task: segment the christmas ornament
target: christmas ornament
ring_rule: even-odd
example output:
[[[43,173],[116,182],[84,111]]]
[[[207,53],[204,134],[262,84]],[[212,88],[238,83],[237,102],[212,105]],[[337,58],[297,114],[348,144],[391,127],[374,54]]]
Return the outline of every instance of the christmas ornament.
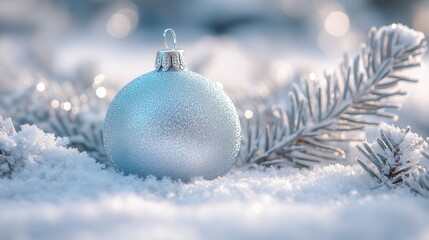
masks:
[[[176,48],[176,35],[172,29],[166,29],[163,34],[165,49],[158,50],[155,65],[155,70],[139,77],[128,84],[115,96],[108,110],[105,120],[104,131],[104,145],[109,159],[118,170],[127,174],[133,174],[141,176],[153,175],[157,177],[165,176],[186,181],[193,177],[202,176],[207,179],[212,179],[224,174],[232,167],[239,150],[240,142],[240,123],[235,107],[230,99],[223,90],[221,86],[194,72],[187,70],[182,50]],[[172,48],[168,47],[166,35],[169,31],[174,39]]]

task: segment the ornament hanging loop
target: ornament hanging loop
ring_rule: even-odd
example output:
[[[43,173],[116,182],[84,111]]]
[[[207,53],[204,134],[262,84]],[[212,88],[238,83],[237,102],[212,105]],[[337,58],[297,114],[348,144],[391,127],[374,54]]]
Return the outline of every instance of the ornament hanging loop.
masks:
[[[163,33],[164,41],[164,45],[166,49],[175,49],[176,47],[177,42],[176,39],[176,35],[173,29],[169,28],[168,28],[166,29],[165,29]],[[173,44],[172,48],[169,48],[167,40],[167,33],[170,32],[173,39]]]
[[[155,63],[155,69],[158,71],[180,71],[186,69],[186,64],[185,59],[183,54],[183,50],[179,49],[176,49],[176,35],[173,29],[168,28],[163,31],[164,43],[165,49],[161,49],[157,51]],[[167,33],[171,32],[170,33],[173,41],[172,47],[169,47],[167,39]]]

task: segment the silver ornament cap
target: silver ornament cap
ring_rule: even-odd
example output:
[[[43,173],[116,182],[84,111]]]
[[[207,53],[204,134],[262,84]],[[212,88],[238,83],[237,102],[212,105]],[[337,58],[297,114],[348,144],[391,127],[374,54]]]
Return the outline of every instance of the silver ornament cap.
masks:
[[[180,49],[176,49],[177,42],[175,33],[173,29],[169,28],[164,30],[163,36],[164,38],[164,43],[165,49],[158,50],[157,52],[155,64],[155,69],[158,71],[163,71],[174,70],[176,71],[185,70],[187,66],[185,60],[183,53],[184,51]],[[167,40],[167,33],[170,32],[173,39],[173,44],[171,49],[169,46]]]

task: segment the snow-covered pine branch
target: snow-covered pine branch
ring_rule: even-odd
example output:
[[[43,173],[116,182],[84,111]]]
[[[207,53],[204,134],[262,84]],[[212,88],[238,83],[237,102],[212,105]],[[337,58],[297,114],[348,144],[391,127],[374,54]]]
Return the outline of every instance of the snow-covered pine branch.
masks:
[[[360,52],[350,59],[346,54],[337,72],[326,71],[323,78],[316,79],[310,78],[294,83],[289,93],[290,103],[285,107],[277,107],[272,111],[273,119],[272,124],[261,126],[259,120],[262,116],[256,115],[253,122],[249,122],[244,129],[242,146],[240,155],[237,161],[237,166],[268,165],[281,165],[308,166],[326,160],[338,161],[344,158],[346,152],[330,143],[337,141],[350,141],[344,133],[355,131],[362,131],[368,125],[378,125],[377,118],[397,118],[385,110],[399,107],[388,102],[391,97],[403,95],[407,93],[396,88],[399,82],[416,82],[418,80],[402,73],[403,70],[419,66],[426,51],[427,45],[423,34],[400,24],[394,24],[377,29],[373,28],[369,31],[367,43],[361,45]]]
[[[429,145],[420,136],[410,131],[409,126],[405,129],[400,129],[383,123],[380,130],[380,137],[370,144],[365,142],[357,146],[359,150],[372,164],[366,164],[357,157],[358,162],[367,173],[378,182],[382,183],[391,188],[402,185],[405,183],[412,183],[408,180],[416,178],[427,171],[421,164],[424,159],[422,152]]]
[[[33,76],[29,76],[13,69],[0,67],[2,74],[0,77],[0,114],[4,116],[12,116],[13,120],[14,126],[18,127],[25,124],[35,124],[40,128],[46,132],[54,133],[57,136],[69,138],[69,147],[76,148],[94,158],[99,162],[105,165],[109,165],[102,141],[102,130],[104,118],[104,113],[110,101],[110,98],[100,98],[96,96],[96,91],[94,88],[93,78],[76,77],[74,83],[59,81],[48,78],[38,78]],[[110,92],[117,92],[110,86],[104,83],[103,86]]]

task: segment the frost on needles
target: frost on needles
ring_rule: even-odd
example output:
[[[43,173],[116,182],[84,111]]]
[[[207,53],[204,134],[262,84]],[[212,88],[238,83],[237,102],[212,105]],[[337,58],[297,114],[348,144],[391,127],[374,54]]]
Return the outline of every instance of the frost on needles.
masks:
[[[402,187],[408,187],[413,191],[424,196],[429,197],[429,165],[428,142],[416,133],[411,132],[411,128],[401,129],[383,123],[380,130],[380,136],[372,143],[365,142],[357,146],[359,150],[367,160],[365,162],[358,158],[357,159],[358,162],[365,171],[375,180],[379,183],[391,188]]]
[[[360,145],[357,146],[359,150],[367,160],[371,162],[375,169],[370,167],[358,158],[358,162],[370,176],[374,178],[377,182],[386,184],[388,187],[392,187],[404,184],[406,180],[425,171],[423,167],[419,165],[424,157],[424,155],[420,153],[427,147],[427,143],[419,136],[411,131],[409,127],[405,129],[400,129],[383,123],[380,130],[380,137],[376,139],[373,143],[364,142]]]
[[[242,166],[252,166],[256,165],[273,166],[289,165],[304,167],[327,160],[340,161],[345,157],[345,152],[333,142],[357,140],[349,137],[351,132],[361,132],[369,125],[378,125],[380,118],[395,119],[397,116],[385,110],[398,108],[398,106],[389,102],[390,98],[407,94],[397,87],[399,82],[418,82],[402,71],[419,66],[422,62],[422,57],[426,51],[427,45],[423,34],[400,24],[393,24],[378,29],[373,28],[369,31],[367,43],[361,45],[359,53],[350,59],[346,53],[336,72],[325,71],[323,78],[315,79],[305,79],[292,84],[289,94],[290,100],[288,106],[276,106],[269,117],[257,113],[254,121],[248,121],[244,127],[243,142],[237,165]],[[274,119],[263,122],[262,118]]]

